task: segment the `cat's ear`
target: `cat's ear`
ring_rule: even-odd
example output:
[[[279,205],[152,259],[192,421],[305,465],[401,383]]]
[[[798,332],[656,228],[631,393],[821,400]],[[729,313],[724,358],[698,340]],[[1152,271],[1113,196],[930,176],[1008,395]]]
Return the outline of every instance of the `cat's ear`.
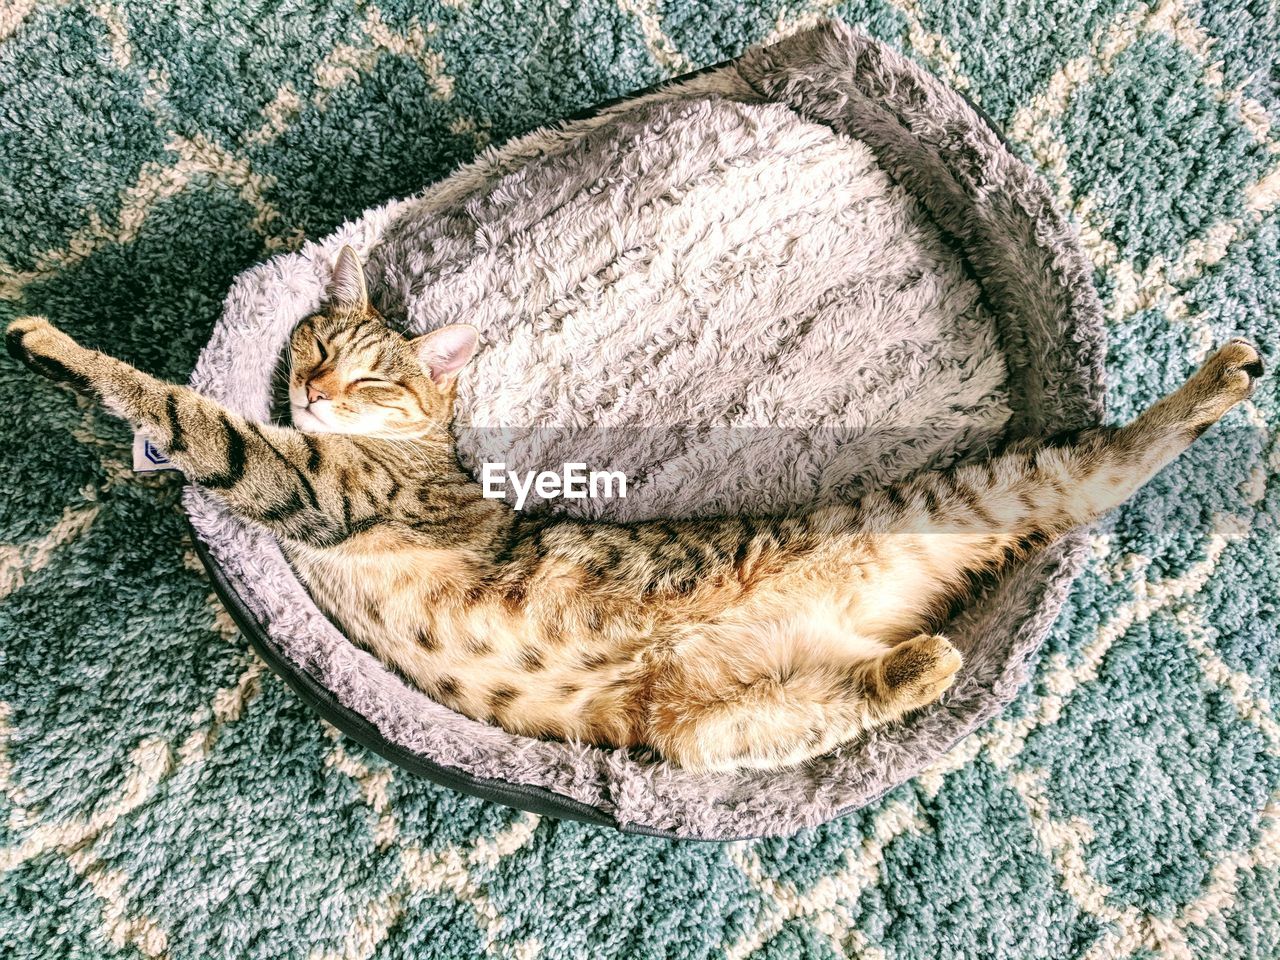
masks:
[[[351,310],[358,313],[367,311],[369,305],[367,289],[363,266],[359,257],[350,246],[344,246],[339,253],[327,291],[327,298],[330,306]]]
[[[474,355],[478,341],[478,329],[468,324],[451,324],[414,339],[412,343],[423,366],[437,385],[443,387],[448,385],[456,376],[458,372]]]

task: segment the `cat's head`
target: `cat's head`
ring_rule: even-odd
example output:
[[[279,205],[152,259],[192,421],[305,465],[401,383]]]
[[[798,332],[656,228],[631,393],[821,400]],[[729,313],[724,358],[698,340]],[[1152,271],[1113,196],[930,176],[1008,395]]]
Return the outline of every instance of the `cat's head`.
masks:
[[[329,432],[404,438],[440,431],[451,417],[457,374],[473,355],[477,344],[477,329],[467,324],[453,324],[416,338],[407,338],[387,325],[369,302],[362,264],[353,250],[345,246],[338,255],[324,310],[302,321],[292,334],[289,394],[292,419],[296,428],[309,433]]]

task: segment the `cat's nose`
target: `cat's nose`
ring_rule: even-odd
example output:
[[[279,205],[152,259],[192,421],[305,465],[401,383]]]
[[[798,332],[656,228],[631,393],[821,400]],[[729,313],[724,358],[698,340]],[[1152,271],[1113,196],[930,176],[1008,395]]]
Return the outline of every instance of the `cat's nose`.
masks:
[[[309,403],[314,403],[318,400],[325,399],[329,399],[328,395],[321,390],[312,383],[308,382],[306,387],[306,391]]]

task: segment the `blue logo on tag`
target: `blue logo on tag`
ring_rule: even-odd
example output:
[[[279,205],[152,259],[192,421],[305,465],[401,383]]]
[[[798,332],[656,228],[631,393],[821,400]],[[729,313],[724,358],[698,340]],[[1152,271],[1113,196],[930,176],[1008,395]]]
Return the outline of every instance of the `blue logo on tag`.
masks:
[[[145,440],[143,446],[143,453],[147,460],[156,465],[166,465],[171,462],[165,454],[152,444],[150,440]]]

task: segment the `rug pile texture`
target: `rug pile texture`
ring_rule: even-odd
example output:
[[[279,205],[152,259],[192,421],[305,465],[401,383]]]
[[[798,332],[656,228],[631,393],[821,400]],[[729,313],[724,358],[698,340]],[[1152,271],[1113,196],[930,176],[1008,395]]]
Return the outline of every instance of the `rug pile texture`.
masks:
[[[788,840],[706,845],[639,838],[525,815],[411,778],[331,731],[255,659],[215,601],[187,541],[176,474],[131,474],[128,429],[3,358],[0,374],[0,956],[18,958],[820,958],[1274,958],[1280,950],[1280,394],[1276,375],[1119,513],[1092,532],[1091,557],[1016,704],[915,781],[856,814]],[[835,5],[641,0],[571,4],[485,0],[243,3],[14,0],[0,7],[0,321],[39,311],[87,341],[172,380],[185,380],[233,276],[260,259],[326,233],[373,203],[415,191],[493,142],[741,50],[823,14],[839,16],[919,59],[978,104],[1044,174],[1080,229],[1109,318],[1109,418],[1119,421],[1179,382],[1217,341],[1247,334],[1280,369],[1280,28],[1271,2],[870,0]]]

